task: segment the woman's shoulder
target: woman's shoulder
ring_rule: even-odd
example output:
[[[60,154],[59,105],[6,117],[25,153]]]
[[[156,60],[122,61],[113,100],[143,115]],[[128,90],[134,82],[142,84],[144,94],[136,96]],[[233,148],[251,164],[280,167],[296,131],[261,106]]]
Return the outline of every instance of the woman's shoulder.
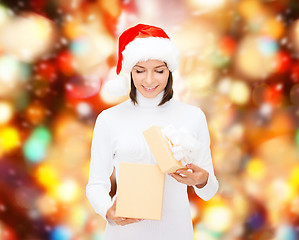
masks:
[[[108,108],[102,111],[98,114],[98,118],[101,118],[107,121],[114,119],[120,116],[126,112],[130,106],[129,101],[130,100],[127,100],[118,104]]]

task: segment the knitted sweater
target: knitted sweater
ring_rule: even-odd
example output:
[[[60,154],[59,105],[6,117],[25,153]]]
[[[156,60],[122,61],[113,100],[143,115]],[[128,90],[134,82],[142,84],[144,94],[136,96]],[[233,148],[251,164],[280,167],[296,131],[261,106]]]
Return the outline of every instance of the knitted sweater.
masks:
[[[91,157],[89,179],[86,189],[86,194],[88,199],[95,211],[105,219],[107,222],[103,240],[136,240],[140,239],[147,240],[166,240],[170,239],[175,240],[194,240],[193,228],[187,191],[187,185],[178,182],[172,177],[166,174],[165,177],[163,201],[162,216],[161,220],[145,220],[123,226],[116,225],[107,221],[106,216],[107,210],[112,206],[113,202],[109,194],[111,188],[110,177],[115,166],[116,176],[116,182],[118,182],[119,167],[119,163],[123,161],[127,162],[157,164],[142,134],[142,132],[153,125],[164,127],[171,124],[178,128],[182,127],[191,131],[200,142],[201,151],[198,151],[198,158],[200,165],[195,160],[194,164],[198,165],[208,171],[209,175],[207,183],[204,187],[200,189],[194,186],[195,191],[198,196],[206,201],[215,195],[218,189],[218,182],[214,174],[210,148],[210,138],[206,118],[202,110],[198,107],[183,103],[173,98],[161,106],[157,106],[160,102],[163,96],[163,91],[154,98],[145,98],[137,89],[137,98],[138,104],[134,105],[130,99],[124,102],[103,111],[98,116],[95,123],[91,147]]]

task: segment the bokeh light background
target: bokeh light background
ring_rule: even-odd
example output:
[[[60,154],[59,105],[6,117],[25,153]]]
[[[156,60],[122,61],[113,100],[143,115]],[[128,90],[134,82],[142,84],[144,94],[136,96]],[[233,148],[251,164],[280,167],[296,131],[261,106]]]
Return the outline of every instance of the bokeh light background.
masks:
[[[106,222],[93,211],[85,195],[85,189],[88,178],[91,140],[96,117],[102,110],[128,99],[113,96],[105,90],[105,83],[114,78],[117,55],[117,38],[123,30],[138,23],[152,24],[163,27],[180,49],[180,69],[174,73],[174,88],[176,97],[184,102],[201,107],[208,120],[214,166],[220,185],[219,191],[210,201],[206,202],[197,197],[192,189],[188,187],[196,240],[239,240],[243,239],[264,240],[299,240],[299,4],[298,0],[150,0],[32,0],[24,1],[9,0],[0,2],[0,240],[36,240],[40,239],[61,240],[101,240]],[[111,195],[116,191],[114,186]]]

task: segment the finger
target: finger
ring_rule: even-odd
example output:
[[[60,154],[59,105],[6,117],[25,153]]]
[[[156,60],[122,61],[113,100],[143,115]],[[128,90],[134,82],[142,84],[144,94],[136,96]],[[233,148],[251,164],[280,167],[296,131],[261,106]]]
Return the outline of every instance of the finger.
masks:
[[[188,185],[192,185],[192,179],[185,177],[183,177],[179,175],[174,173],[175,174],[168,174],[177,180],[178,182]]]
[[[138,219],[130,218],[126,218],[126,219],[120,222],[120,225],[124,226],[125,225],[132,224],[133,223],[140,222],[140,220]]]
[[[124,221],[125,223],[126,218],[122,217],[116,217],[112,220],[118,225],[123,225]]]
[[[194,178],[193,177],[194,173],[184,169],[180,169],[175,172],[180,175],[181,174],[186,175],[184,177]]]
[[[188,170],[188,167],[182,167],[184,168],[179,168],[175,171],[180,170]]]
[[[127,225],[128,224],[137,222],[141,222],[139,221],[141,220],[137,219],[130,218],[126,220]]]
[[[193,170],[196,171],[200,171],[203,169],[198,166],[192,163],[189,164],[187,164],[187,166],[188,168]]]
[[[113,221],[118,222],[124,221],[126,218],[122,217],[116,217],[116,215],[113,219]]]
[[[122,217],[115,217],[114,220],[117,221],[137,221],[135,222],[140,221],[145,219],[132,218]]]
[[[170,173],[169,175],[176,179],[176,180],[180,180],[180,181],[186,178],[176,173]]]

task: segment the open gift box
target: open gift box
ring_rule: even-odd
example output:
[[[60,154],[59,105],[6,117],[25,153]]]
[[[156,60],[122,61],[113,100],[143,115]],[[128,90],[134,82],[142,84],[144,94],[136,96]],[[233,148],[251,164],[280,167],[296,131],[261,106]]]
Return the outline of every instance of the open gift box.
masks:
[[[181,162],[176,160],[174,157],[168,142],[164,136],[160,127],[156,126],[153,126],[143,132],[143,134],[158,165],[123,162],[120,163],[117,191],[116,216],[123,217],[146,219],[161,220],[164,187],[165,177],[165,173],[172,173],[181,168],[186,168]]]

